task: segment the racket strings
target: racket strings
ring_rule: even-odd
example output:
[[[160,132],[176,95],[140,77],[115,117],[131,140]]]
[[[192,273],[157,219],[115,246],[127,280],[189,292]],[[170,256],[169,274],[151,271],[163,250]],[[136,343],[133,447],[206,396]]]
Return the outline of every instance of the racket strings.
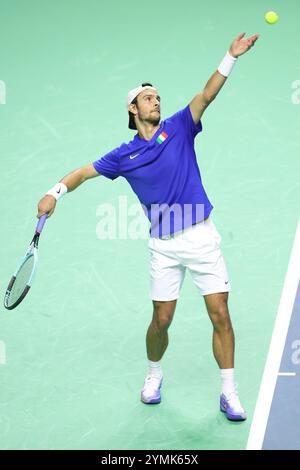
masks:
[[[9,297],[7,302],[9,306],[13,305],[23,294],[30,280],[31,276],[34,266],[34,256],[30,255],[24,262],[15,276],[15,280],[12,285]]]

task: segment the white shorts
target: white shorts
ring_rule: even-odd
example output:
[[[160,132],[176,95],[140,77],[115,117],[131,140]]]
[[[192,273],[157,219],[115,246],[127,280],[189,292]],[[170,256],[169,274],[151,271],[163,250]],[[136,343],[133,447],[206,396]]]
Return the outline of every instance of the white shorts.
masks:
[[[184,279],[186,268],[188,269],[196,286],[199,288],[201,295],[223,292],[228,292],[231,290],[230,283],[224,259],[220,249],[221,237],[210,217],[209,218],[169,237],[165,239],[153,237],[149,239],[148,245],[150,252],[150,298],[153,300],[163,301],[174,300],[179,297],[181,287]]]

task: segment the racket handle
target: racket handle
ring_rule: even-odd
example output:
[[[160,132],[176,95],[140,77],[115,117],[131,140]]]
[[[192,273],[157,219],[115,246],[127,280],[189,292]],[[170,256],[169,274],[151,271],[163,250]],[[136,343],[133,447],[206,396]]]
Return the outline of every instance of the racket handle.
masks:
[[[41,216],[38,222],[36,229],[36,233],[41,233],[43,229],[43,227],[47,218],[47,214],[45,214]]]

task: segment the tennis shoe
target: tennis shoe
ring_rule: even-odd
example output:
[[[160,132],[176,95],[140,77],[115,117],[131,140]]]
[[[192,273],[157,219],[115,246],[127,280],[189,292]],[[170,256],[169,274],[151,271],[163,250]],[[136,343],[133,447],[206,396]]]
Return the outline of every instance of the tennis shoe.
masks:
[[[149,375],[145,378],[144,385],[144,386],[141,392],[141,401],[146,404],[157,404],[161,402],[161,395],[160,391],[162,383],[162,377],[160,376],[156,377],[156,376]]]
[[[247,415],[246,412],[242,406],[239,399],[236,387],[233,391],[226,396],[223,392],[220,397],[220,410],[225,413],[228,420],[237,421],[243,421],[247,419]]]

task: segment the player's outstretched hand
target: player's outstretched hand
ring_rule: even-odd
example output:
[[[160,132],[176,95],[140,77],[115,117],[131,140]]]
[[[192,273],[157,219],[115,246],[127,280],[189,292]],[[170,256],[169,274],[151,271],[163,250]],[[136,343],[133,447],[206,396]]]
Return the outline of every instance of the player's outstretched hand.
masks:
[[[250,48],[254,46],[255,43],[259,37],[258,33],[248,38],[244,38],[244,37],[246,33],[241,33],[239,36],[234,39],[230,47],[229,52],[233,57],[238,57],[243,54],[247,52]]]
[[[56,200],[53,196],[49,195],[46,195],[39,201],[38,206],[38,212],[37,217],[40,218],[43,214],[47,213],[48,217],[49,218],[53,213],[55,209],[56,205]]]

